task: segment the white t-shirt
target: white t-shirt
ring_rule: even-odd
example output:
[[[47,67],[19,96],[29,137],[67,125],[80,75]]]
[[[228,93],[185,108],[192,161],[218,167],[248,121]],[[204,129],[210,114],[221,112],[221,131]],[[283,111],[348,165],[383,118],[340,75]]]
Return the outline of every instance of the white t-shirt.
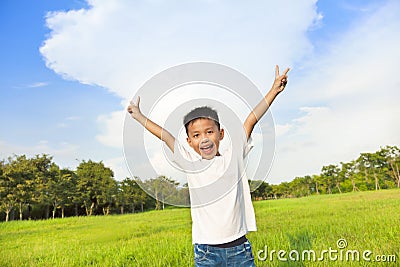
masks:
[[[250,138],[248,142],[243,137],[243,143],[234,145],[221,153],[221,156],[217,156],[210,160],[203,159],[192,149],[188,150],[176,140],[174,146],[174,157],[173,161],[187,173],[187,177],[190,195],[191,204],[192,230],[192,242],[202,244],[221,244],[230,242],[246,234],[250,231],[256,231],[256,224],[255,215],[252,203],[248,181],[245,172],[244,160],[253,145]]]

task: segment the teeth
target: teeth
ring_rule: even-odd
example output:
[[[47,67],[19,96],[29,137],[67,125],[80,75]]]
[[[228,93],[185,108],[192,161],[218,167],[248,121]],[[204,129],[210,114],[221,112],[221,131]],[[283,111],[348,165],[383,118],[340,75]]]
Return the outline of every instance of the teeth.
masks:
[[[211,144],[210,146],[200,148],[203,150],[206,150],[212,148]]]

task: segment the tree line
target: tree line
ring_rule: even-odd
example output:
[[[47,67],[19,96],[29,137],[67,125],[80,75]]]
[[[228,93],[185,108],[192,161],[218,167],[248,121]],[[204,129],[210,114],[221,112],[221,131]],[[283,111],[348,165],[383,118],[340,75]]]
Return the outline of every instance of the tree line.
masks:
[[[350,192],[361,191],[400,188],[400,149],[395,146],[387,146],[382,148],[374,153],[361,153],[358,158],[349,162],[340,162],[340,164],[332,164],[322,167],[320,174],[312,175],[307,175],[303,177],[297,177],[289,182],[283,182],[277,185],[272,185],[265,182],[259,181],[255,184],[257,188],[252,194],[252,200],[286,198],[301,197],[316,194],[330,194]]]
[[[87,161],[82,161],[75,170],[60,168],[49,155],[43,154],[28,159],[25,155],[16,155],[0,162],[0,221],[31,219],[43,219],[69,216],[121,214],[154,209],[163,209],[166,203],[181,203],[185,205],[190,205],[189,194],[187,185],[182,185],[170,178],[161,176],[145,180],[126,178],[121,181],[115,181],[113,171],[101,162]],[[251,181],[249,186],[256,188],[252,193],[252,200],[258,200],[301,197],[316,194],[327,194],[395,188],[400,188],[400,149],[395,146],[387,146],[374,153],[361,153],[358,158],[349,162],[342,162],[338,165],[332,164],[322,167],[320,174],[297,177],[290,182],[283,182],[277,185],[269,184],[263,181]],[[150,196],[145,192],[152,192]]]
[[[0,220],[5,221],[20,219],[43,219],[68,216],[95,215],[103,214],[133,212],[151,209],[155,206],[155,200],[149,196],[140,188],[135,179],[127,178],[121,181],[116,181],[112,170],[101,162],[87,161],[82,161],[76,170],[64,169],[54,163],[51,156],[44,154],[29,158],[24,155],[16,155],[0,162]]]

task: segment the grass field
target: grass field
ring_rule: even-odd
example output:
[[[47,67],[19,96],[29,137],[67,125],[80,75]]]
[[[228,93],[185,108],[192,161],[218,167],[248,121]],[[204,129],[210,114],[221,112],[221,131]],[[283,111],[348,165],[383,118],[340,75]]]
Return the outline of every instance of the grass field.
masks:
[[[252,243],[257,266],[400,266],[400,190],[383,190],[376,192],[367,192],[317,196],[303,198],[262,201],[254,203],[259,231],[247,235]],[[14,221],[7,223],[0,223],[0,266],[152,266],[193,266],[193,255],[191,241],[191,228],[190,209],[175,209],[127,215],[80,217],[40,221]],[[301,261],[302,253],[312,250],[316,252],[316,260],[311,257]],[[339,250],[337,242],[340,238],[348,241],[345,248]],[[277,251],[271,255],[272,250],[283,250],[280,255],[285,261],[278,260]],[[357,249],[361,260],[353,260],[352,254]],[[364,250],[371,261],[362,260]],[[323,261],[319,259],[323,250],[327,250]],[[299,261],[293,261],[288,257],[297,258],[296,250],[299,254]],[[387,262],[376,262],[377,258]],[[261,261],[257,256],[259,250]]]

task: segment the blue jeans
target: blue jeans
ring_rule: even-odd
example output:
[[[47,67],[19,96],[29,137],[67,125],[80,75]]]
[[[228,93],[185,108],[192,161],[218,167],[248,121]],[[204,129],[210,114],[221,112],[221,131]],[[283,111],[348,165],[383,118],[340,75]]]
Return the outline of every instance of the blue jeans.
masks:
[[[251,245],[249,241],[247,241],[242,244],[234,247],[227,248],[223,248],[215,247],[204,244],[194,244],[194,258],[196,267],[209,266],[232,267],[240,266],[245,267],[255,267],[254,262],[254,258],[252,252]]]

